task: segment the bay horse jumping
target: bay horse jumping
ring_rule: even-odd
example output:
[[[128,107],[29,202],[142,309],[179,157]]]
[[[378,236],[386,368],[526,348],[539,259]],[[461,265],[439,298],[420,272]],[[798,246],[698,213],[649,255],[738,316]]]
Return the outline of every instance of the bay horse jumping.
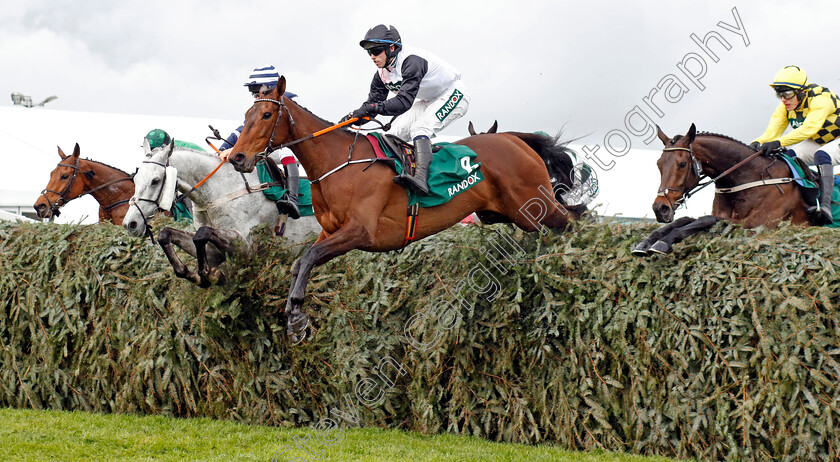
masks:
[[[99,222],[109,221],[120,226],[128,209],[128,202],[134,193],[134,184],[132,176],[118,169],[96,161],[80,158],[80,147],[76,144],[72,156],[66,156],[59,146],[58,151],[61,160],[50,174],[50,180],[33,207],[41,219],[60,215],[59,209],[70,201],[87,194],[91,194],[99,204]]]
[[[455,143],[469,146],[475,153],[485,179],[441,205],[419,209],[413,239],[407,237],[408,193],[392,181],[395,172],[383,162],[378,162],[371,144],[356,131],[341,129],[318,117],[283,95],[287,81],[281,76],[276,87],[269,93],[256,100],[245,116],[244,128],[228,159],[238,171],[251,172],[258,159],[273,150],[289,146],[312,180],[312,197],[315,214],[323,229],[313,246],[309,248],[293,268],[290,292],[286,307],[287,332],[295,343],[300,341],[308,323],[308,316],[301,310],[310,273],[314,267],[354,249],[379,252],[401,249],[412,240],[430,236],[454,225],[475,211],[483,223],[512,223],[526,231],[538,231],[543,226],[562,231],[571,220],[578,219],[586,209],[557,202],[545,160],[548,156],[568,156],[567,149],[554,138],[543,135],[520,133],[487,134],[469,137]],[[536,152],[530,145],[540,147]]]
[[[643,256],[653,253],[666,254],[672,252],[672,245],[695,233],[708,229],[720,220],[725,220],[751,228],[763,225],[774,227],[781,221],[789,220],[795,225],[810,225],[805,199],[787,163],[776,155],[759,154],[748,145],[723,135],[697,132],[693,123],[685,136],[668,137],[657,127],[659,138],[665,146],[657,164],[661,174],[661,181],[657,196],[653,204],[653,210],[658,222],[671,223],[655,231],[632,251],[634,255]],[[675,208],[694,192],[704,177],[712,178],[716,189],[711,215],[698,218],[684,217],[674,221]]]

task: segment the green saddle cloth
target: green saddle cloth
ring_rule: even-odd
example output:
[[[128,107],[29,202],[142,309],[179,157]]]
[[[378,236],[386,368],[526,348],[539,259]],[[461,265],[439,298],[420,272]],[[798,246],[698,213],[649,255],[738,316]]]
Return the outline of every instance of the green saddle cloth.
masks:
[[[315,214],[312,206],[311,187],[308,179],[299,179],[298,208],[301,216],[310,216]],[[277,186],[273,186],[263,191],[264,195],[269,199],[276,202],[281,199],[286,193],[287,189]],[[257,169],[259,178],[262,183],[269,183],[274,182],[264,161],[257,162]]]
[[[194,217],[190,211],[182,201],[177,201],[179,202],[175,202],[171,209],[172,217],[177,221],[185,221],[191,224],[194,220]]]
[[[435,143],[442,148],[438,151],[434,152],[427,179],[429,190],[428,195],[420,195],[408,190],[409,205],[419,204],[420,207],[431,207],[443,204],[447,202],[457,195],[473,187],[484,179],[483,175],[480,171],[480,163],[476,162],[476,153],[470,148],[463,145],[451,143]],[[379,146],[388,157],[395,159],[397,173],[402,173],[403,167],[401,163],[383,140],[381,134],[375,132],[371,134],[379,141]]]
[[[186,141],[178,140],[177,139],[174,141],[175,147],[186,148],[198,151],[202,151],[207,152],[202,147],[194,143]]]

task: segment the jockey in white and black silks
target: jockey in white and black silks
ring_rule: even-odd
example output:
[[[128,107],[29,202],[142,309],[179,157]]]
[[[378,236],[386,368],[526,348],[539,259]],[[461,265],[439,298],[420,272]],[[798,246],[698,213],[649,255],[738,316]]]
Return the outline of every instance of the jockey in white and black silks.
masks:
[[[428,194],[427,175],[432,156],[430,137],[465,114],[469,107],[469,93],[464,89],[459,71],[432,53],[421,49],[403,45],[398,31],[392,26],[387,27],[380,24],[369,30],[360,44],[371,57],[378,69],[372,80],[368,97],[363,105],[342,119],[380,115],[397,116],[391,125],[389,133],[414,143],[416,159],[416,170],[414,176],[403,174],[393,178],[396,183],[422,194]],[[393,97],[389,99],[389,93],[394,93]],[[361,119],[358,124],[366,122]]]

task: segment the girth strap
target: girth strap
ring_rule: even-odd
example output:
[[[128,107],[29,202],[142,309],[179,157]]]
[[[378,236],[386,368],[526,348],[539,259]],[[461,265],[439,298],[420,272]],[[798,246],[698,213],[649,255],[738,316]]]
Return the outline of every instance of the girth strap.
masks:
[[[804,178],[777,178],[773,179],[769,179],[753,181],[730,188],[716,188],[715,193],[733,193],[752,188],[767,185],[787,184]]]
[[[419,203],[415,203],[415,204],[408,207],[407,216],[406,233],[405,237],[404,246],[412,242],[416,239],[416,228],[417,220],[416,220],[419,210]]]

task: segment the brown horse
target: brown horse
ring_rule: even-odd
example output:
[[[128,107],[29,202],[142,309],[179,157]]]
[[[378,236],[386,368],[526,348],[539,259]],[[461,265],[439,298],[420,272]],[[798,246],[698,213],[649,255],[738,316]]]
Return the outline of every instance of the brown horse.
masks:
[[[60,215],[59,209],[67,202],[90,193],[100,205],[99,212],[99,222],[110,221],[120,226],[128,208],[128,202],[134,193],[134,184],[132,176],[118,169],[99,162],[80,158],[80,147],[76,144],[72,156],[66,156],[59,146],[58,153],[62,159],[51,173],[49,182],[33,206],[40,218],[47,218]]]
[[[697,132],[693,123],[686,135],[670,138],[658,128],[658,136],[665,146],[657,164],[661,174],[661,184],[652,208],[658,222],[671,223],[655,231],[634,249],[633,254],[643,256],[653,253],[669,254],[674,244],[695,233],[709,228],[722,219],[751,228],[763,225],[774,227],[781,221],[788,220],[797,225],[810,225],[803,196],[788,165],[776,155],[758,155],[750,146],[723,135]],[[694,192],[704,177],[712,178],[716,189],[711,215],[696,219],[684,217],[674,221],[675,208]]]
[[[311,269],[353,249],[377,252],[396,250],[406,246],[408,199],[406,191],[392,182],[395,172],[383,162],[378,162],[371,144],[357,132],[342,129],[321,132],[332,125],[282,95],[286,87],[285,77],[281,77],[273,90],[262,98],[256,100],[245,116],[244,128],[228,159],[238,171],[252,171],[260,156],[271,150],[289,146],[312,180],[312,197],[315,214],[323,229],[317,240],[295,265],[286,311],[289,335],[297,342],[309,321],[301,310]],[[549,155],[550,148],[567,148],[556,144],[556,139],[542,135],[504,133],[473,136],[457,142],[474,150],[485,179],[441,205],[420,209],[416,217],[415,239],[419,239],[432,235],[452,226],[474,211],[484,223],[510,222],[527,231],[538,231],[543,226],[558,230],[564,229],[570,220],[579,218],[585,207],[569,207],[557,202],[544,158]],[[551,140],[537,153],[523,138],[538,146],[538,140]]]

